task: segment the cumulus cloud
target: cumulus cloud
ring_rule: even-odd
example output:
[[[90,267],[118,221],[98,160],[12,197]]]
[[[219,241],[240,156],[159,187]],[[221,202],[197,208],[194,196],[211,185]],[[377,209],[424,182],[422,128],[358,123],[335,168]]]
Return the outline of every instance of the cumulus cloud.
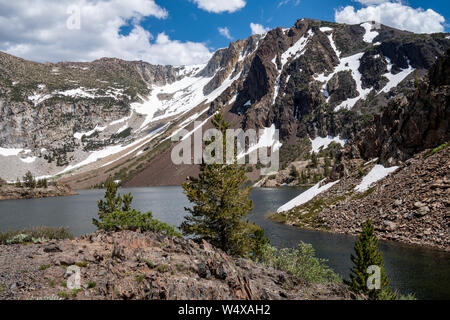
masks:
[[[445,18],[443,16],[431,9],[425,10],[421,8],[416,9],[398,2],[394,2],[379,0],[356,0],[365,5],[373,4],[357,10],[352,6],[346,6],[335,11],[335,18],[336,22],[352,24],[356,24],[368,21],[376,21],[381,23],[398,29],[405,30],[417,33],[431,33],[444,31]]]
[[[231,13],[239,10],[246,6],[246,1],[242,0],[190,0],[195,3],[196,3],[199,8],[213,13],[218,13],[227,12]]]
[[[170,64],[177,65],[198,63],[207,61],[211,55],[209,50],[203,43],[185,42],[170,39],[164,32],[155,36],[143,28],[139,24],[144,17],[152,17],[160,19],[168,18],[168,12],[151,0],[130,0],[125,2],[120,0],[80,0],[74,8],[72,0],[26,0],[16,1],[0,0],[0,50],[28,59],[38,61],[89,61],[104,57],[114,57],[129,60],[142,60],[157,64]],[[119,34],[121,28],[126,25],[132,30],[127,34]]]
[[[271,28],[267,28],[260,24],[251,23],[250,26],[253,35],[254,34],[262,34],[267,33],[270,29]]]

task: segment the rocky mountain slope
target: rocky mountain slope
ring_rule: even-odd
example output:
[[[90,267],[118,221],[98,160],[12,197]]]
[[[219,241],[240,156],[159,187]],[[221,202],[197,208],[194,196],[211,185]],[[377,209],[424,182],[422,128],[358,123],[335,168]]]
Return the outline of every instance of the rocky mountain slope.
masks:
[[[119,233],[99,233],[85,236],[79,239],[55,241],[51,243],[39,244],[0,246],[0,299],[61,299],[96,300],[100,299],[201,300],[321,300],[352,299],[352,295],[343,284],[320,285],[308,283],[288,273],[264,267],[248,260],[234,259],[205,242],[200,245],[188,240],[167,237],[154,233],[117,232]],[[67,266],[79,266],[81,271],[80,278],[81,290],[67,290],[68,275],[66,270]]]
[[[35,175],[56,175],[75,187],[90,187],[104,181],[110,176],[128,186],[180,184],[188,175],[196,173],[195,166],[171,166],[170,151],[175,144],[168,139],[172,134],[182,128],[193,130],[193,120],[200,120],[205,129],[209,127],[208,118],[221,107],[226,113],[226,117],[235,128],[267,129],[273,126],[279,129],[283,146],[280,154],[286,155],[288,146],[311,148],[319,139],[329,137],[345,141],[353,138],[397,93],[414,86],[414,78],[421,79],[432,65],[450,46],[450,40],[447,34],[419,35],[369,23],[349,25],[303,19],[290,28],[277,28],[264,35],[254,35],[247,39],[231,43],[228,48],[218,50],[206,65],[187,67],[155,66],[142,62],[127,62],[115,59],[103,59],[89,63],[36,64],[4,54],[0,55],[0,163],[0,176],[11,181],[30,168]]]
[[[280,209],[278,214],[272,217],[278,221],[303,227],[324,229],[334,232],[357,234],[361,231],[361,225],[368,219],[372,220],[380,238],[408,243],[426,245],[450,251],[450,132],[449,128],[450,110],[450,49],[444,56],[440,57],[431,69],[425,81],[417,80],[414,87],[397,94],[386,106],[339,154],[330,179],[322,181],[317,187],[314,196]]]

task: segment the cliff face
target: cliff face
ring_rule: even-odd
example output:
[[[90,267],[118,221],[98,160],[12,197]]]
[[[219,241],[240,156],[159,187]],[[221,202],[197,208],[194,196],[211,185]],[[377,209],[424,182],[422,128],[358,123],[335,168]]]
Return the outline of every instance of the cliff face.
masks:
[[[228,48],[218,50],[207,64],[187,67],[154,66],[144,62],[130,62],[106,58],[90,63],[37,64],[4,54],[0,54],[0,147],[0,161],[4,170],[0,169],[0,176],[11,181],[31,169],[36,176],[75,173],[83,174],[70,182],[78,187],[86,187],[102,181],[110,174],[124,181],[144,181],[146,173],[165,158],[167,139],[175,130],[183,128],[191,130],[193,120],[203,121],[221,107],[234,128],[259,129],[275,125],[279,130],[284,147],[304,139],[329,136],[350,139],[356,137],[369,120],[386,106],[393,96],[414,86],[414,73],[420,80],[437,58],[450,47],[450,41],[445,34],[419,35],[382,26],[378,28],[370,23],[352,26],[313,20],[301,19],[291,28],[277,28],[264,35],[254,35],[247,39],[231,43]]]
[[[148,233],[119,232],[88,235],[72,241],[68,240],[42,244],[0,246],[0,285],[0,299],[77,299],[82,300],[97,299],[204,300],[281,300],[352,299],[351,295],[344,285],[339,284],[327,285],[310,284],[287,273],[264,267],[247,260],[232,258],[205,242],[199,245],[191,241],[175,238],[168,238],[158,234]],[[77,265],[82,266],[80,276],[81,290],[74,292],[65,287],[68,275],[60,268]]]
[[[351,142],[342,155],[342,163],[347,159],[358,158],[368,159],[379,158],[384,165],[391,166],[410,158],[426,149],[432,148],[448,142],[450,138],[449,120],[450,116],[450,50],[444,56],[440,57],[430,70],[427,78],[423,81],[417,80],[415,84],[416,88],[412,88],[395,96],[388,104],[381,114],[375,116],[374,121],[366,128]]]

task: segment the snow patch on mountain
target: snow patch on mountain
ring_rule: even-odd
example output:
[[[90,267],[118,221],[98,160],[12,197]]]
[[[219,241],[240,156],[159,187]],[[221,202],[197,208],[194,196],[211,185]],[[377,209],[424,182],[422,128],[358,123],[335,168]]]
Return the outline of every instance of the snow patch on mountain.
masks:
[[[310,139],[312,146],[311,154],[312,153],[319,153],[322,149],[326,149],[333,142],[340,144],[343,148],[347,142],[347,140],[341,139],[340,136],[335,137],[329,136],[325,137],[317,137],[314,139]]]
[[[242,152],[237,156],[239,160],[240,159],[262,148],[271,148],[272,152],[278,151],[282,147],[282,143],[279,141],[279,137],[274,123],[270,127],[266,127],[260,130],[260,136],[257,143],[249,147],[247,151]]]
[[[78,132],[73,135],[75,139],[80,140],[81,140],[83,136],[89,137],[90,136],[96,132],[96,131],[100,132],[104,131],[107,127],[101,127],[97,125],[93,130],[86,132],[78,133],[80,132]]]
[[[364,37],[363,35],[363,40],[368,43],[373,43],[374,39],[379,35],[379,33],[375,31],[373,31],[373,24],[368,22],[361,24],[361,28],[362,26],[365,30],[366,31]]]
[[[375,165],[373,169],[366,175],[358,186],[356,186],[354,190],[358,192],[364,192],[370,189],[371,186],[375,183],[385,178],[389,175],[396,171],[399,167],[395,166],[396,167],[386,168],[381,165]]]
[[[280,213],[288,211],[294,208],[304,204],[310,201],[320,194],[328,190],[339,182],[340,180],[326,184],[327,185],[321,186],[321,184],[326,180],[323,180],[317,184],[289,202],[282,206],[277,210],[277,213]]]
[[[387,57],[386,56],[386,60],[388,63],[388,72],[383,76],[385,77],[389,80],[385,87],[379,92],[387,93],[392,89],[396,87],[407,77],[413,72],[416,70],[411,66],[409,60],[408,63],[408,68],[404,69],[400,72],[394,75],[392,72],[393,65],[391,60]]]
[[[342,71],[350,71],[357,85],[357,89],[359,96],[355,98],[351,98],[344,101],[336,107],[335,111],[342,109],[352,109],[358,100],[367,98],[367,97],[372,90],[371,88],[365,89],[362,88],[362,76],[359,70],[360,64],[360,60],[365,53],[359,53],[352,56],[340,59],[340,64],[335,68],[333,72],[327,75],[323,74],[314,77],[314,79],[318,81],[323,83],[323,89],[325,90],[328,83],[332,78],[336,74]]]

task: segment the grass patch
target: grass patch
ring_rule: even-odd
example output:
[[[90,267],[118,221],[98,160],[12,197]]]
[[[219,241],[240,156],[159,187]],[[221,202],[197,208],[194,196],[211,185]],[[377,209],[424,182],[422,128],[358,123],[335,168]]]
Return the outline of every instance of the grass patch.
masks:
[[[295,208],[287,212],[270,214],[269,217],[272,221],[280,223],[287,223],[291,221],[294,222],[294,225],[301,228],[314,229],[325,229],[324,221],[317,217],[319,213],[328,208],[340,202],[345,200],[347,198],[344,194],[343,196],[334,197],[330,198],[316,198],[312,200],[301,206]]]
[[[139,262],[145,263],[150,269],[154,269],[156,266],[156,264],[155,264],[151,261],[147,259],[143,258],[141,258],[140,257]]]
[[[69,294],[67,292],[63,291],[59,291],[57,295],[59,297],[63,299],[67,299],[69,296]]]
[[[90,289],[95,288],[97,284],[95,283],[97,282],[89,281],[88,284],[88,288]]]
[[[86,268],[88,266],[88,262],[84,261],[80,262],[77,262],[75,265],[81,268]]]
[[[30,243],[45,240],[53,240],[72,239],[75,237],[69,232],[68,228],[63,227],[59,228],[41,226],[41,227],[26,228],[26,229],[14,231],[8,231],[0,234],[0,244],[5,245],[26,243]]]
[[[376,187],[373,187],[371,188],[365,192],[361,193],[357,193],[356,195],[352,196],[351,200],[360,200],[365,198],[371,194],[376,190]]]
[[[43,271],[49,269],[50,267],[50,265],[48,264],[44,264],[46,265],[41,265],[39,269],[39,270]]]
[[[436,148],[431,150],[426,153],[425,158],[427,158],[434,155],[439,152],[447,148],[448,146],[449,148],[450,143],[449,141],[449,143],[443,144]]]
[[[263,247],[259,256],[257,262],[269,267],[288,272],[310,283],[338,283],[342,281],[338,275],[326,264],[327,260],[317,258],[315,255],[315,251],[311,245],[301,242],[296,249],[284,249],[278,250],[268,244]]]
[[[142,283],[145,278],[145,275],[136,275],[135,277],[136,281],[138,284]]]
[[[169,267],[170,266],[166,265],[162,264],[164,265],[158,265],[157,267],[157,271],[161,273],[164,273],[169,271]]]
[[[78,293],[82,292],[84,290],[80,288],[81,289],[73,289],[71,292],[72,297],[75,298],[77,297]]]

